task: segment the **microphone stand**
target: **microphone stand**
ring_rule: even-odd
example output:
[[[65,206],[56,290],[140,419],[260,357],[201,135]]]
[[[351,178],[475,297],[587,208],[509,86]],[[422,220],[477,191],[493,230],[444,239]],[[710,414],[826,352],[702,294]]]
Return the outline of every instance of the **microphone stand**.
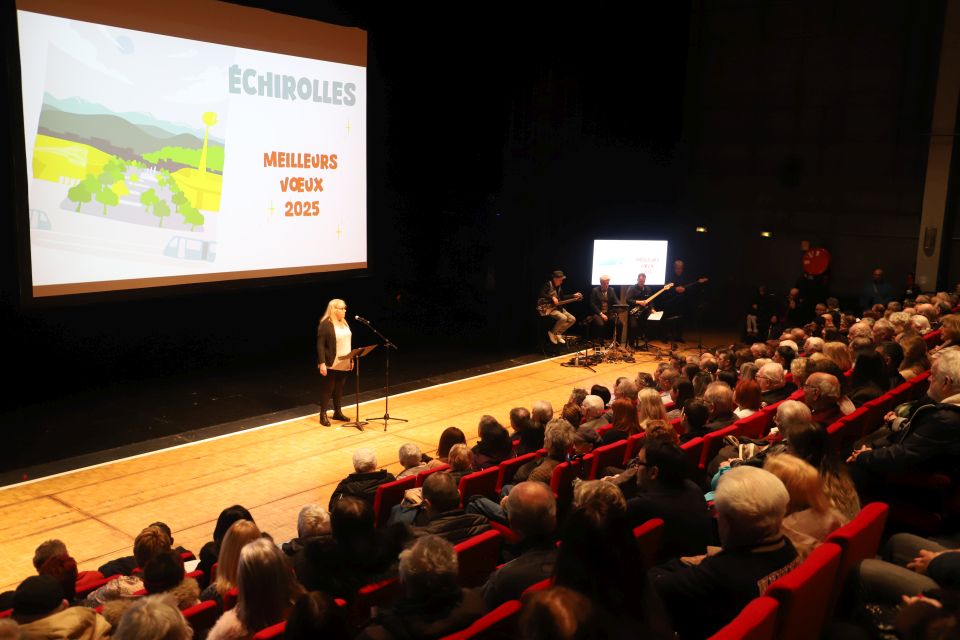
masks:
[[[382,417],[374,418],[366,418],[366,422],[383,422],[385,432],[390,421],[407,422],[409,421],[403,418],[391,417],[389,413],[389,386],[390,354],[391,349],[398,350],[398,347],[375,328],[372,325],[369,321],[359,316],[354,316],[357,320],[365,325],[381,339],[386,350],[385,379],[385,412]]]

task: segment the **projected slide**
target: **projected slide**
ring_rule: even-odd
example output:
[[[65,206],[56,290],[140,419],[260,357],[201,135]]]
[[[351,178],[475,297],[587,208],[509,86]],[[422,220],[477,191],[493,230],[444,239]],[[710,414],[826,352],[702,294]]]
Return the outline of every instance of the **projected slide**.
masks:
[[[30,219],[30,239],[33,293],[40,296],[366,267],[366,67],[226,45],[20,10],[18,14]]]
[[[592,283],[599,283],[600,275],[609,275],[613,285],[628,285],[636,283],[638,274],[646,273],[646,285],[660,285],[665,284],[668,242],[664,240],[607,240],[595,239],[592,268]]]

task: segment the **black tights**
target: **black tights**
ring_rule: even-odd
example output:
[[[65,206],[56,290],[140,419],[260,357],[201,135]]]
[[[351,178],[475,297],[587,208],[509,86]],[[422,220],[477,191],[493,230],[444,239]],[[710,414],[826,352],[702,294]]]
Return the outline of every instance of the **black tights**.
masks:
[[[335,414],[342,414],[342,401],[343,389],[349,372],[345,371],[335,370],[328,367],[327,371],[327,375],[322,377],[321,388],[321,398],[320,400],[321,412],[325,412],[331,397],[333,401],[333,406]]]

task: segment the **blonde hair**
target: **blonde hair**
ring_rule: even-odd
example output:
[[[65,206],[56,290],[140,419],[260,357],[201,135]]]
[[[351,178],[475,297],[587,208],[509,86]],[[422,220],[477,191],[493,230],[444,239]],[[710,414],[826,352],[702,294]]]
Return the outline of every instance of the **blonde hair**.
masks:
[[[792,513],[809,508],[818,513],[825,513],[830,509],[831,503],[824,490],[818,470],[807,462],[793,455],[783,453],[767,456],[763,468],[772,473],[782,481],[789,495],[789,500],[787,512]]]
[[[242,519],[233,523],[227,531],[221,543],[217,566],[217,576],[214,583],[216,591],[222,595],[237,585],[237,577],[238,565],[241,551],[245,545],[261,537],[261,532],[255,523],[248,520]]]
[[[296,579],[293,570],[282,551],[270,540],[262,537],[244,546],[240,554],[237,577],[238,599],[236,607],[236,616],[250,635],[282,620],[285,612],[305,591]]]
[[[842,371],[846,371],[852,368],[853,364],[847,346],[840,342],[826,342],[823,346],[823,354],[833,362],[839,366]]]
[[[941,318],[940,323],[942,333],[949,331],[952,337],[951,339],[954,340],[960,339],[960,314],[949,314]]]
[[[337,322],[333,315],[337,306],[342,305],[346,306],[345,300],[340,299],[331,299],[328,304],[325,312],[320,320],[320,324],[329,318],[334,324],[341,324]],[[346,320],[344,320],[342,324],[347,325]]]
[[[462,471],[472,469],[474,462],[474,455],[471,449],[465,444],[455,444],[450,450],[448,456],[448,462],[451,471]]]
[[[645,388],[639,391],[637,403],[638,417],[641,424],[654,419],[667,419],[667,414],[659,393],[655,389],[649,388]]]

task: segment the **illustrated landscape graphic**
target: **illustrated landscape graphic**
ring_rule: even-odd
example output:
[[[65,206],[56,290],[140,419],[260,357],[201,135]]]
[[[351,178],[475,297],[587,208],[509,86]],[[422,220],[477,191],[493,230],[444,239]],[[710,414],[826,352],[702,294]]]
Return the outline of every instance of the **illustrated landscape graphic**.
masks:
[[[219,211],[224,159],[224,143],[209,133],[218,124],[217,112],[204,112],[195,126],[204,132],[201,137],[187,127],[167,122],[144,113],[115,113],[107,107],[75,96],[63,100],[45,92],[36,136],[32,161],[34,178],[64,185],[64,197],[60,208],[82,214],[100,216],[129,223],[191,232],[202,231],[207,214]]]

